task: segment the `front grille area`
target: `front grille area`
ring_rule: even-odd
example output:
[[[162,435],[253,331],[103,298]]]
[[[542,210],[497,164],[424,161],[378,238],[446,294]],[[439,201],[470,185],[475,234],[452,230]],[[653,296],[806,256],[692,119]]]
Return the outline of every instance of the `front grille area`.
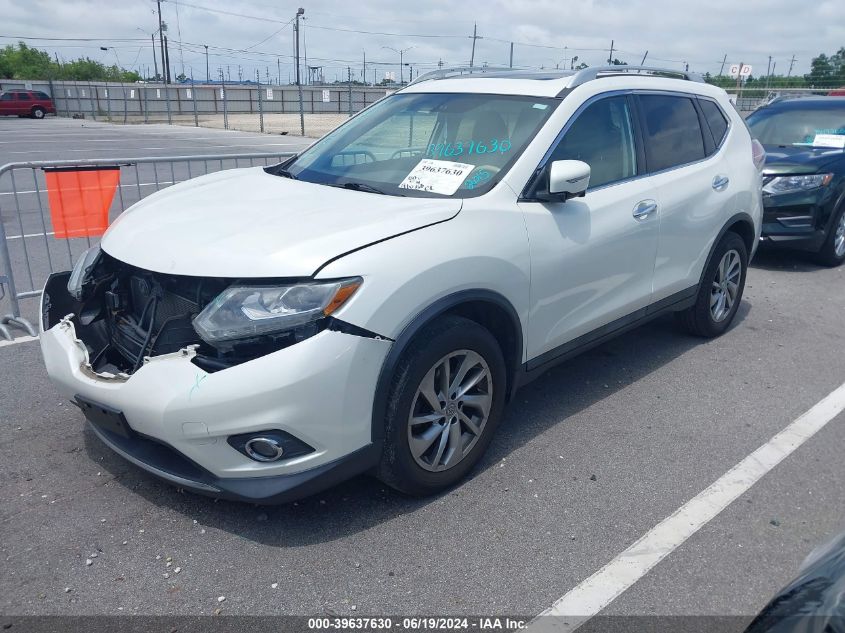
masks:
[[[97,373],[132,374],[141,366],[144,358],[173,353],[192,345],[197,346],[192,362],[207,372],[215,372],[266,355],[312,336],[327,327],[328,319],[323,319],[287,330],[247,340],[232,341],[218,348],[205,343],[193,328],[192,320],[226,288],[239,281],[235,279],[170,275],[140,269],[122,262],[102,252],[84,286],[81,301],[77,301],[67,293],[68,273],[52,275],[45,289],[45,326],[49,328],[69,313],[73,313],[77,336],[87,346],[91,368]]]

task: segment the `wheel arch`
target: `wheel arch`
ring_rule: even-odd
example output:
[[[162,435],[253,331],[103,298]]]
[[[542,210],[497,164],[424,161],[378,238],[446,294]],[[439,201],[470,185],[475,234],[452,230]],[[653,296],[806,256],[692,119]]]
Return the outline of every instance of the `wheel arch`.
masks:
[[[756,232],[753,220],[749,214],[743,212],[733,215],[724,225],[713,242],[703,267],[699,281],[699,286],[703,281],[703,277],[711,262],[714,253],[718,245],[726,233],[733,232],[739,235],[743,240],[746,246],[749,259],[750,259],[753,251]]]
[[[488,329],[500,345],[505,360],[507,376],[507,398],[511,397],[516,388],[517,378],[522,365],[523,335],[522,326],[516,310],[504,296],[491,290],[476,289],[460,291],[439,299],[418,313],[402,330],[384,361],[377,381],[373,404],[371,437],[373,442],[381,442],[384,437],[384,423],[391,380],[402,355],[414,338],[424,326],[441,317],[448,315],[460,316],[471,320]]]

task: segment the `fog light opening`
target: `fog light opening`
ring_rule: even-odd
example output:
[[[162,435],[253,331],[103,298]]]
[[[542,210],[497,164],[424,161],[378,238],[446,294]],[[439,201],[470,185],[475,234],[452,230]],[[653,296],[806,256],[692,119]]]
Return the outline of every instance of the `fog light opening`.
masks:
[[[284,449],[278,440],[270,437],[259,437],[250,438],[244,445],[244,451],[251,459],[261,462],[271,462],[281,459],[284,453]]]

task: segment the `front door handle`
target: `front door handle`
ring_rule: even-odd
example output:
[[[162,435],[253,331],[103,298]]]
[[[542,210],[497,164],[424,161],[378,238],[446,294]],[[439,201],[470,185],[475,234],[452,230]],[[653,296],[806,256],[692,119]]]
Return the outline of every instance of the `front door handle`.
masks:
[[[726,189],[730,181],[728,176],[722,175],[717,175],[712,182],[712,188],[717,191],[722,191]]]
[[[636,205],[633,210],[633,217],[638,220],[644,220],[650,215],[656,212],[658,208],[656,201],[652,200],[643,200]]]

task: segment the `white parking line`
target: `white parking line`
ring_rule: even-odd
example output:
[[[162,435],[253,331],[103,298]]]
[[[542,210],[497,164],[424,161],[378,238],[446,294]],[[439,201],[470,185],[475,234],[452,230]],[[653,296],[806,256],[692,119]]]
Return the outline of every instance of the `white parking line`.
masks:
[[[563,596],[534,620],[530,629],[537,631],[570,631],[576,629],[607,606],[695,533],[720,513],[770,471],[845,409],[845,384],[843,384],[736,465],[716,481],[661,522],[602,568]],[[544,616],[559,616],[553,619],[544,619]]]
[[[30,342],[38,340],[38,337],[28,336],[23,336],[14,339],[10,341],[6,340],[0,340],[0,348],[7,346],[17,345],[18,344]]]

